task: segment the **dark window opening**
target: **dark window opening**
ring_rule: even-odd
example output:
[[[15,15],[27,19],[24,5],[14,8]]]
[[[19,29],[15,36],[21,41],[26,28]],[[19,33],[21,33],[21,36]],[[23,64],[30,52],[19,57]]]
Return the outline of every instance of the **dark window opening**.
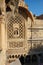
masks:
[[[5,0],[6,5],[10,0]]]
[[[31,63],[31,59],[30,56],[26,56],[25,62],[27,63]]]
[[[33,63],[37,62],[37,56],[35,55],[32,56],[32,61]]]
[[[8,5],[6,9],[7,13],[9,11],[11,11],[11,9]]]
[[[40,62],[43,63],[43,56],[40,56]]]

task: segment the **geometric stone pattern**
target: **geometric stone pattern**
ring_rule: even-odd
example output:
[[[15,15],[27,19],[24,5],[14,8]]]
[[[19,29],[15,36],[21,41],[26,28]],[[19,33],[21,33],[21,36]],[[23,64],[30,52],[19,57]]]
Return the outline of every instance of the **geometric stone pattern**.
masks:
[[[23,47],[23,42],[9,42],[9,48],[16,48],[14,47],[18,48]]]
[[[38,51],[38,53],[43,51],[43,20],[39,20],[35,19],[33,25],[31,22],[32,26],[33,27],[28,27],[28,29],[31,33],[30,34],[31,34],[29,39],[28,37],[28,49],[31,50],[31,53],[37,53]],[[29,34],[27,35],[29,36]],[[27,32],[28,32],[28,31],[27,30]],[[39,50],[39,48],[40,48],[40,49]]]
[[[22,20],[21,21],[20,16],[17,17],[13,18],[15,17],[11,17],[8,21],[7,25],[7,29],[8,39],[13,38],[17,38],[17,37],[20,38],[24,38],[24,20]],[[19,32],[20,33],[17,32],[17,35],[20,34],[18,35],[20,36],[16,36],[14,37],[13,30],[13,24],[18,24],[19,28],[17,27],[14,28],[19,29],[17,30],[15,32],[18,31],[19,30]]]
[[[24,40],[23,39],[25,39],[25,19],[20,14],[17,14],[14,16],[11,15],[11,17],[9,17],[7,22],[7,42],[9,43],[7,45],[8,45],[8,48],[12,49],[13,48],[14,49],[14,48],[18,48],[19,49],[20,47],[25,47],[23,46],[24,45]],[[15,39],[18,39],[18,41],[17,40],[15,41]],[[22,39],[20,42],[19,39]],[[11,39],[11,40],[10,40]],[[12,41],[13,40],[13,41]],[[23,41],[22,40],[23,40]]]

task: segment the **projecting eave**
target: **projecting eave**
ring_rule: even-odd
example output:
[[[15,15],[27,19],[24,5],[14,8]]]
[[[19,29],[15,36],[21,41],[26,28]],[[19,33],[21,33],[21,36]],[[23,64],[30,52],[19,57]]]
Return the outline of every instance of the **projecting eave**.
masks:
[[[34,21],[32,13],[29,11],[27,11],[29,10],[24,7],[20,6],[19,7],[19,8],[22,12],[22,10],[26,12],[24,13],[26,13],[28,17],[30,17],[31,20]]]

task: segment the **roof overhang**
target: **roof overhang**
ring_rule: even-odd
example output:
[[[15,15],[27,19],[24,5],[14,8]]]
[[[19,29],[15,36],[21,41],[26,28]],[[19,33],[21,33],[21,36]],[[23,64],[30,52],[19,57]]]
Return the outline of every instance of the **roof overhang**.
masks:
[[[26,13],[28,17],[30,17],[31,20],[34,21],[32,13],[29,11],[27,11],[29,10],[24,7],[20,6],[19,7],[19,8],[22,12],[22,10],[26,12],[24,13]]]

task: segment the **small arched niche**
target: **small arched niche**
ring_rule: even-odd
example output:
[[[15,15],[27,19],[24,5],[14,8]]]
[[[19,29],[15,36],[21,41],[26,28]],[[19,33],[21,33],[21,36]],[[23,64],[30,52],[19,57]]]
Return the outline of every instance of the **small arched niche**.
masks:
[[[11,9],[8,4],[10,1],[11,0],[5,0],[6,6],[6,12],[12,11],[11,10]]]
[[[8,5],[6,8],[6,12],[12,11],[11,10],[11,9]]]

